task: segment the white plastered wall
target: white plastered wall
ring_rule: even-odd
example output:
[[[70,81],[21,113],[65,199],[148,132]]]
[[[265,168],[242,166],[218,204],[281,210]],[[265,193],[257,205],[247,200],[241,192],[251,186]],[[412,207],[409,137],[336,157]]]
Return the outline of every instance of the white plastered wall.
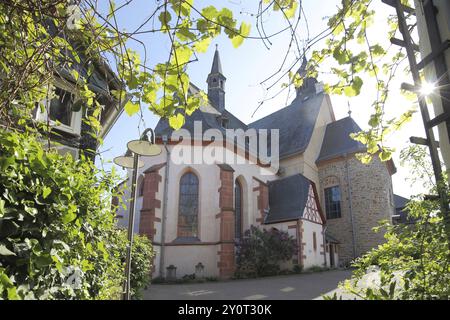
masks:
[[[219,206],[220,168],[215,164],[180,164],[171,160],[169,170],[167,211],[165,232],[165,258],[164,268],[170,265],[177,266],[177,278],[195,272],[195,265],[200,262],[205,266],[205,276],[218,276],[217,260],[218,244],[220,237],[220,220],[216,216],[220,210]],[[182,175],[189,171],[194,172],[199,180],[199,219],[198,233],[200,241],[206,244],[178,245],[169,244],[177,238],[178,207],[179,191],[179,181]],[[258,193],[252,190],[260,184],[254,177],[265,182],[277,177],[271,169],[266,169],[244,160],[241,155],[235,155],[232,151],[222,148],[226,159],[232,159],[234,154],[235,162],[230,164],[234,170],[234,179],[238,178],[242,185],[243,193],[243,227],[244,231],[252,225],[257,225],[256,219],[261,216],[257,207],[257,197]],[[159,266],[161,235],[161,222],[155,222],[156,234],[154,238],[154,248],[156,253],[154,277],[159,274]],[[162,144],[163,152],[157,157],[142,157],[141,160],[145,163],[143,168],[139,169],[139,174],[154,165],[166,162],[166,153]],[[158,171],[162,178],[155,198],[161,200],[161,208],[156,208],[155,215],[162,220],[162,214],[164,194],[165,166]],[[142,197],[138,197],[136,204],[135,226],[134,231],[139,232],[139,218],[142,205]],[[128,208],[124,209],[120,208],[118,214],[124,217],[118,221],[119,226],[127,227],[128,219]],[[199,153],[206,152],[203,146],[193,146],[192,153]],[[126,191],[123,198],[128,202],[130,191]],[[126,185],[131,186],[131,178],[129,178]],[[174,146],[170,145],[168,150],[173,150]],[[131,177],[131,171],[127,174]]]
[[[328,95],[325,95],[317,118],[309,144],[305,151],[301,154],[291,156],[280,160],[280,167],[284,168],[284,173],[283,177],[285,177],[300,173],[312,181],[319,187],[318,169],[315,162],[320,152],[327,124],[331,123],[335,119],[330,99]]]
[[[304,269],[307,269],[313,266],[318,266],[322,267],[325,262],[323,254],[320,253],[324,251],[324,241],[322,231],[322,225],[309,221],[303,219],[303,238],[302,240],[305,244],[304,248],[303,253],[306,257],[304,260]],[[316,250],[314,250],[313,241],[313,232],[316,236],[316,244],[317,242]]]
[[[450,4],[448,0],[434,0],[433,3],[437,10],[437,21],[439,28],[440,35],[442,42],[450,38]],[[414,2],[416,13],[419,38],[419,46],[422,59],[431,53],[431,49],[425,19],[420,1],[416,0]],[[448,132],[444,122],[438,126],[440,150],[448,171],[450,168],[450,145]],[[441,114],[443,111],[442,103],[439,95],[436,94],[429,96],[433,104],[435,116]],[[426,80],[431,83],[437,82],[436,75],[433,64],[432,62],[424,68]],[[447,69],[447,74],[450,63],[450,49],[445,50],[445,57]]]

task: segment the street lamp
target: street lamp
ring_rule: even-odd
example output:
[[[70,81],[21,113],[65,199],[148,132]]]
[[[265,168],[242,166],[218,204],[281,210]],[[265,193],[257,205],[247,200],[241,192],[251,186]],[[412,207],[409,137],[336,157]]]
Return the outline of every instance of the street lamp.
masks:
[[[124,168],[133,169],[132,178],[132,185],[130,197],[130,203],[128,227],[128,241],[126,257],[125,275],[126,279],[124,285],[124,300],[130,300],[131,296],[130,293],[131,263],[131,259],[133,239],[133,234],[134,218],[136,198],[137,173],[137,169],[143,167],[144,163],[139,160],[139,156],[155,156],[160,154],[162,150],[159,146],[155,144],[154,132],[151,128],[147,128],[142,134],[139,140],[133,140],[128,142],[127,145],[128,150],[125,155],[117,157],[113,160],[115,164]],[[149,140],[148,133],[151,132],[151,136]],[[133,156],[129,155],[133,152]]]

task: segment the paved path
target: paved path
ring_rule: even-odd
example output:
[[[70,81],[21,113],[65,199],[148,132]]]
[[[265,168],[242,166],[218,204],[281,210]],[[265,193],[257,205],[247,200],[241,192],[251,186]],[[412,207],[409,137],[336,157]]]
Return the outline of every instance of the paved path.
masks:
[[[284,276],[268,277],[256,279],[236,280],[214,282],[183,284],[167,284],[151,285],[145,293],[144,299],[155,300],[165,299],[172,300],[208,299],[217,300],[227,299],[248,300],[275,299],[277,300],[320,299],[321,295],[331,291],[335,289],[340,281],[350,278],[351,271],[347,270],[335,270],[330,271]]]

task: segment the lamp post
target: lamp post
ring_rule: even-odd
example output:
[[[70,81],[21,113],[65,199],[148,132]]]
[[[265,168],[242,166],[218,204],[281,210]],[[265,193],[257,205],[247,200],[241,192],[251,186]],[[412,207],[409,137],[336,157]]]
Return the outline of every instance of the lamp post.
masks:
[[[162,150],[158,145],[155,145],[154,137],[154,133],[152,129],[148,127],[142,134],[139,140],[132,140],[127,143],[127,153],[123,156],[115,157],[114,162],[115,164],[124,168],[132,169],[132,185],[130,197],[130,204],[128,226],[128,240],[126,256],[125,275],[126,278],[124,284],[124,293],[123,300],[130,300],[131,296],[130,292],[131,286],[130,282],[131,274],[131,259],[133,239],[133,231],[136,197],[137,173],[138,169],[144,166],[143,162],[139,160],[139,156],[155,156],[160,154]],[[151,133],[151,137],[149,141],[148,135],[149,131]],[[130,155],[132,152],[133,156]]]

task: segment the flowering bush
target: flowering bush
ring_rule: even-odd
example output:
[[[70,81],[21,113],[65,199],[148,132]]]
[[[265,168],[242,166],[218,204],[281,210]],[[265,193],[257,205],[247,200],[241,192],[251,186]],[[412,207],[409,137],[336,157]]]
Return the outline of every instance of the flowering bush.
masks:
[[[252,225],[251,228],[245,232],[241,242],[237,244],[237,251],[238,255],[236,277],[248,277],[265,276],[277,274],[280,270],[280,264],[292,258],[297,251],[297,245],[295,239],[286,232],[280,231],[276,229],[266,230],[262,230]]]

